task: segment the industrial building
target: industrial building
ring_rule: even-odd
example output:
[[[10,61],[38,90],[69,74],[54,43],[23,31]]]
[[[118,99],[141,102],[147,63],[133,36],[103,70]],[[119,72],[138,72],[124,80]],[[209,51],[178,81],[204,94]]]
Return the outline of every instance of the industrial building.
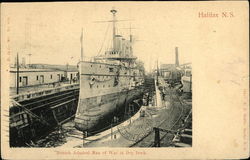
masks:
[[[19,87],[32,86],[45,84],[57,82],[61,81],[62,77],[64,77],[64,71],[49,69],[40,69],[24,68],[20,68],[19,71],[19,78],[18,83],[19,81]],[[10,73],[10,87],[16,87],[17,85],[17,69],[15,68],[11,68]]]
[[[19,76],[17,76],[17,68],[10,68],[10,87],[12,88],[16,88],[17,86],[17,77],[18,79],[19,87],[24,87],[41,85],[48,84],[56,83],[57,82],[68,81],[72,82],[74,79],[74,81],[78,79],[78,70],[76,69],[62,70],[58,69],[38,68],[19,68]]]

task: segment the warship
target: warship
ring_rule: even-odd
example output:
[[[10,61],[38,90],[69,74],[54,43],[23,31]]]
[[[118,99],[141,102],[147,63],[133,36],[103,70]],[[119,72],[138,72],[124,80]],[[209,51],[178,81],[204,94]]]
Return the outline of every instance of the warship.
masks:
[[[113,117],[117,112],[125,110],[127,105],[137,98],[142,97],[144,80],[144,72],[139,67],[137,59],[133,54],[133,47],[134,39],[131,32],[127,41],[123,36],[116,34],[117,29],[116,24],[117,21],[116,16],[117,10],[113,8],[110,11],[112,14],[113,19],[108,22],[112,22],[112,45],[100,55],[94,57],[90,60],[84,60],[83,45],[83,29],[82,31],[80,40],[81,42],[81,60],[78,64],[80,76],[80,91],[77,109],[74,121],[75,123],[75,128],[81,131],[89,131],[94,129],[97,125],[101,123],[107,118]]]

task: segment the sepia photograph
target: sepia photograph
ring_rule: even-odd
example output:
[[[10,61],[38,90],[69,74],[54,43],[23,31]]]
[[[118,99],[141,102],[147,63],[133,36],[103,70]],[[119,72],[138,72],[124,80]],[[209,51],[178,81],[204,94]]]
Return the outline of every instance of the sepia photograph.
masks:
[[[86,8],[84,4],[72,9],[76,15],[65,19],[63,15],[71,13],[52,12],[40,12],[41,14],[34,14],[41,6],[27,10],[25,14],[20,15],[19,23],[12,27],[23,26],[22,30],[18,30],[19,37],[17,52],[11,54],[10,75],[10,90],[9,129],[10,147],[124,147],[192,147],[192,83],[191,58],[184,46],[179,54],[178,43],[172,43],[169,49],[165,52],[154,50],[154,44],[162,47],[168,43],[157,38],[159,32],[149,38],[147,34],[137,30],[145,29],[154,31],[158,24],[152,26],[148,25],[152,19],[143,19],[134,6],[128,9],[123,7],[101,7],[97,4],[95,9],[91,7]],[[44,19],[46,15],[51,15],[50,19]],[[169,25],[165,23],[160,25]]]
[[[246,36],[248,31],[243,23],[247,18],[245,11],[249,8],[243,3],[236,3],[236,8],[232,7],[234,3],[221,3],[212,2],[206,7],[205,3],[163,2],[110,2],[63,2],[19,3],[4,3],[1,7],[1,34],[2,45],[1,54],[1,86],[3,107],[1,107],[1,136],[4,141],[5,155],[11,158],[12,153],[29,151],[30,155],[25,156],[34,156],[40,149],[44,150],[41,157],[46,159],[57,158],[88,158],[92,155],[99,159],[108,159],[114,156],[121,156],[117,159],[145,159],[149,158],[164,159],[166,156],[154,155],[161,152],[174,158],[191,154],[185,158],[193,158],[201,156],[192,156],[196,150],[201,155],[215,144],[214,142],[222,143],[223,140],[239,148],[238,156],[249,148],[246,128],[248,123],[246,95],[248,95],[247,68],[248,61],[246,57]],[[235,126],[242,124],[239,129],[229,127],[227,133],[237,136],[242,135],[240,140],[230,137],[222,136],[224,124]],[[244,91],[244,95],[238,95],[234,98],[235,92],[226,92],[230,89]],[[243,110],[230,107],[242,103]],[[235,69],[243,65],[240,75]],[[240,117],[235,122],[231,122],[234,116]],[[232,133],[230,129],[236,130],[241,134]],[[214,156],[219,150],[213,147]],[[187,152],[180,155],[181,151]],[[235,51],[239,51],[237,56]],[[240,30],[241,25],[244,29]]]

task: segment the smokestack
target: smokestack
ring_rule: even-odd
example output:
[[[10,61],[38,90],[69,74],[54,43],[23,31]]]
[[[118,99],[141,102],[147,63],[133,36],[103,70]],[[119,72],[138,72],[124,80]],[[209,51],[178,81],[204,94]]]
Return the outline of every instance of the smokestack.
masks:
[[[179,66],[178,52],[178,47],[175,47],[175,65],[178,66]]]

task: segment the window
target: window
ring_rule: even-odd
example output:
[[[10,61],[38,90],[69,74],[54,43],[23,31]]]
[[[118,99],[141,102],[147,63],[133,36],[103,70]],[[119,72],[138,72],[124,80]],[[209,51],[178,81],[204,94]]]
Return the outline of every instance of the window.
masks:
[[[52,80],[52,75],[50,77]]]
[[[40,82],[41,84],[44,83],[44,75],[40,75]]]
[[[60,74],[57,74],[57,81],[60,82],[61,80]]]
[[[25,86],[29,85],[28,84],[28,77],[26,76],[24,76],[22,81],[22,85]]]
[[[19,82],[22,82],[22,77],[19,77]]]
[[[109,68],[109,72],[113,72],[113,68]]]
[[[39,80],[39,76],[36,76],[36,80]]]

